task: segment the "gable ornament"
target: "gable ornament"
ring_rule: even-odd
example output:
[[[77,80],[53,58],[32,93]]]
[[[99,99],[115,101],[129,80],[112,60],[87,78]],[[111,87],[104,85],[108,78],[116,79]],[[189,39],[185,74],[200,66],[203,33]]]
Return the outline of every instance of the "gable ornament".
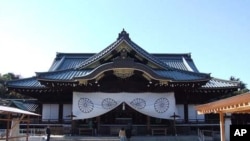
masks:
[[[134,70],[133,69],[129,69],[125,68],[127,69],[116,69],[112,70],[115,72],[113,72],[115,76],[123,79],[131,77],[134,73]]]

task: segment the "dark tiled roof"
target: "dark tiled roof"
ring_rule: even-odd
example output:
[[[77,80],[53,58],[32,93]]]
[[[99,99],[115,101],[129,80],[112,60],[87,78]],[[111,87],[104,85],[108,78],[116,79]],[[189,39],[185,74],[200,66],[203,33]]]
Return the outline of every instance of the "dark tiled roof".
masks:
[[[74,68],[81,68],[79,69],[83,68],[88,65],[98,60],[112,51],[118,44],[122,42],[122,39],[118,39],[120,40],[117,40],[110,45],[100,52],[96,54],[95,54],[87,59],[77,66]]]
[[[191,73],[187,71],[179,71],[175,70],[173,71],[169,70],[171,71],[161,70],[154,70],[156,73],[163,77],[170,78],[174,81],[195,81],[204,80],[208,80],[210,79],[209,75],[200,73]]]
[[[170,69],[170,67],[159,59],[147,52],[135,43],[132,41],[130,40],[128,41],[129,43],[133,48],[136,52],[140,54],[146,58],[150,61],[158,65],[163,68],[168,69]]]
[[[49,70],[50,71],[66,70],[67,69],[75,68],[81,64],[81,63],[96,54],[92,53],[80,53],[82,54],[74,53],[59,53],[56,55],[61,57],[56,57],[52,65]],[[160,60],[167,65],[173,68],[179,69],[182,70],[186,70],[188,71],[187,67],[184,63],[183,59],[184,57],[186,61],[188,64],[188,66],[190,66],[194,72],[199,72],[196,67],[192,59],[190,54],[150,54],[152,55],[156,58]]]
[[[203,81],[207,80],[206,81],[210,79],[210,75],[208,74],[195,72],[191,71],[181,70],[173,68],[169,69],[153,69],[144,65],[140,63],[133,62],[133,61],[129,63],[132,64],[128,67],[131,67],[137,70],[145,71],[150,74],[152,71],[152,75],[154,75],[155,79],[168,79],[171,81]],[[75,81],[74,78],[82,78],[88,75],[92,74],[99,73],[99,71],[104,71],[110,68],[114,67],[123,68],[128,66],[122,64],[127,64],[124,62],[125,63],[120,63],[116,61],[115,62],[111,62],[100,65],[96,68],[92,69],[70,69],[59,71],[47,72],[41,73],[37,73],[37,76],[39,80],[43,80],[54,81],[52,80],[59,81]],[[87,77],[91,78],[90,76]]]
[[[199,72],[198,71],[191,57],[190,53],[188,54],[151,54],[147,52],[131,40],[128,35],[125,31],[122,31],[122,35],[120,32],[119,37],[115,42],[114,42],[103,50],[96,54],[90,53],[57,53],[57,55],[49,71],[63,70],[66,69],[74,68],[78,68],[82,69],[91,64],[99,60],[112,52],[117,47],[123,42],[126,42],[131,48],[133,50],[138,54],[139,54],[146,59],[162,68],[168,69],[172,68],[190,71],[197,72]]]
[[[82,77],[86,76],[92,72],[94,70],[83,70],[69,69],[71,70],[61,71],[52,72],[44,73],[39,73],[38,76],[39,79],[44,79],[59,81],[74,81],[74,78],[77,77]],[[209,79],[207,74],[195,73],[191,73],[187,71],[181,71],[163,70],[153,70],[155,73],[162,77],[172,79],[170,80],[177,81],[196,81],[200,80]]]
[[[124,42],[130,46],[132,50],[144,58],[161,68],[161,70],[152,70],[157,74],[162,77],[171,79],[173,81],[193,81],[206,80],[211,79],[207,84],[202,87],[205,88],[216,88],[237,87],[238,83],[230,81],[222,80],[211,78],[208,74],[200,73],[196,67],[192,59],[190,54],[151,54],[147,52],[131,40],[126,32],[122,31],[119,35],[118,39],[110,45],[100,52],[96,54],[90,53],[57,53],[56,57],[53,62],[48,72],[41,73],[37,73],[37,77],[33,77],[29,78],[12,81],[9,81],[7,85],[10,87],[23,87],[42,88],[46,88],[40,84],[38,80],[50,80],[73,81],[75,77],[83,77],[91,73],[92,69],[86,69],[86,67],[97,61],[98,61],[107,55],[111,54],[113,50],[115,50],[120,44]]]
[[[222,88],[239,87],[239,82],[235,81],[224,80],[216,78],[212,78],[209,82],[205,83],[207,84],[201,87],[203,88],[207,88],[209,89],[218,88]]]
[[[49,70],[50,71],[55,71],[68,69],[73,68],[77,66],[81,63],[89,58],[95,54],[92,53],[57,53],[56,57],[53,62]]]
[[[67,58],[69,59],[64,59],[66,60],[62,63],[61,64],[57,69],[58,70],[63,70],[73,68],[78,65],[85,60],[81,58],[82,59],[74,58]]]
[[[79,70],[73,69],[69,69],[67,70],[59,71],[49,72],[41,73],[37,73],[38,79],[44,79],[53,80],[57,81],[55,80],[68,81],[74,81],[73,77],[80,77],[88,75],[93,70]]]
[[[197,72],[199,72],[194,63],[191,57],[191,54],[189,53],[187,54],[152,54],[155,56],[170,67],[182,70]],[[191,70],[189,69],[190,67],[191,69]]]
[[[132,41],[130,39],[121,37],[113,43],[100,52],[94,55],[88,59],[84,61],[78,66],[76,68],[82,69],[87,66],[96,61],[100,59],[106,55],[110,53],[117,47],[120,43],[125,42],[136,52],[144,57],[155,64],[156,64],[162,68],[169,69],[171,68],[166,64],[164,63],[156,57],[151,54],[150,54],[136,44]]]
[[[21,79],[9,81],[7,82],[7,86],[10,87],[16,87],[23,88],[21,87],[25,88],[27,87],[34,88],[45,88],[45,86],[41,85],[39,81],[38,81],[36,77],[31,77],[29,78]]]
[[[45,86],[41,85],[39,81],[36,78],[32,77],[33,78],[28,78],[24,80],[22,79],[13,81],[9,81],[8,83],[8,87],[23,88],[45,88]],[[219,88],[217,89],[226,88],[237,88],[239,83],[237,82],[235,82],[224,80],[213,78],[211,80],[207,82],[207,84],[202,86],[202,88],[206,89],[210,89]],[[46,77],[48,78],[55,79],[55,80],[61,75],[59,74],[63,72],[59,72],[52,75],[52,74]],[[71,71],[69,71],[65,74],[77,74],[75,75],[82,73],[86,73],[87,75],[87,72]],[[65,78],[63,79],[69,78],[73,78],[69,76],[71,75],[64,75]],[[196,78],[195,79],[199,78],[194,76],[194,78],[190,77],[189,80]],[[161,72],[161,75],[167,76],[168,75]],[[178,75],[176,76],[181,76],[179,75]]]

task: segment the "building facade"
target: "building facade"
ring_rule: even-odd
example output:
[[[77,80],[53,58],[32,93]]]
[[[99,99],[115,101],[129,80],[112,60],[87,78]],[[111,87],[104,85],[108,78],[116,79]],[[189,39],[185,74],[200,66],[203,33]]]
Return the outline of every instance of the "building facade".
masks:
[[[10,81],[7,84],[8,89],[33,98],[37,99],[39,106],[38,111],[42,116],[39,123],[45,123],[65,125],[73,120],[74,125],[70,125],[76,130],[91,126],[95,120],[98,125],[98,132],[104,135],[113,133],[117,128],[128,124],[132,124],[134,128],[134,134],[145,134],[149,132],[155,127],[172,127],[173,115],[178,115],[178,125],[183,127],[191,124],[200,125],[207,122],[212,119],[213,115],[208,116],[198,115],[195,109],[195,105],[205,103],[211,100],[237,90],[239,87],[239,82],[224,80],[212,77],[208,74],[199,72],[190,54],[171,54],[165,53],[153,54],[146,51],[130,39],[129,34],[123,30],[115,41],[98,53],[57,53],[55,58],[51,66],[47,72],[39,72],[33,77]]]

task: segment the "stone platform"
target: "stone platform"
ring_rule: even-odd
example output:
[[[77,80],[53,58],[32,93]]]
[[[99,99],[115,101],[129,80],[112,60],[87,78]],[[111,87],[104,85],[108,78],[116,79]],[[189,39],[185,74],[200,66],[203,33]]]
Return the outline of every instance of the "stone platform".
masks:
[[[199,141],[199,137],[197,136],[134,136],[129,140],[132,141]],[[113,137],[101,137],[83,136],[62,136],[52,135],[50,141],[119,141],[119,138],[117,137],[111,136]],[[45,136],[30,136],[29,139],[29,141],[46,141]],[[25,141],[24,139],[23,141]]]

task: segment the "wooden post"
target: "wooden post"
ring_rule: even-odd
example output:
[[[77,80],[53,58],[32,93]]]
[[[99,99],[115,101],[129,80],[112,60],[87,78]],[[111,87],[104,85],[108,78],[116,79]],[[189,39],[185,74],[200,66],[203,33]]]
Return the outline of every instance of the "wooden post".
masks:
[[[60,101],[59,106],[59,123],[62,123],[60,124],[64,123],[63,118],[64,120],[63,115],[63,105]]]
[[[28,121],[27,122],[27,126],[26,137],[26,141],[28,141],[29,135],[30,130],[29,132],[30,129],[29,128],[30,122],[30,115],[27,116]]]
[[[7,122],[6,135],[6,141],[10,140],[9,139],[9,135],[10,123],[10,113],[8,113],[7,118]]]
[[[187,123],[189,122],[189,118],[188,115],[189,111],[188,107],[188,103],[184,103],[184,122]]]
[[[147,132],[150,133],[150,116],[147,116]]]
[[[97,118],[96,116],[97,124],[97,132],[96,130],[98,136],[100,127],[101,118],[99,115]]]
[[[222,112],[219,113],[220,117],[220,129],[221,141],[225,141],[225,124],[224,113]]]

